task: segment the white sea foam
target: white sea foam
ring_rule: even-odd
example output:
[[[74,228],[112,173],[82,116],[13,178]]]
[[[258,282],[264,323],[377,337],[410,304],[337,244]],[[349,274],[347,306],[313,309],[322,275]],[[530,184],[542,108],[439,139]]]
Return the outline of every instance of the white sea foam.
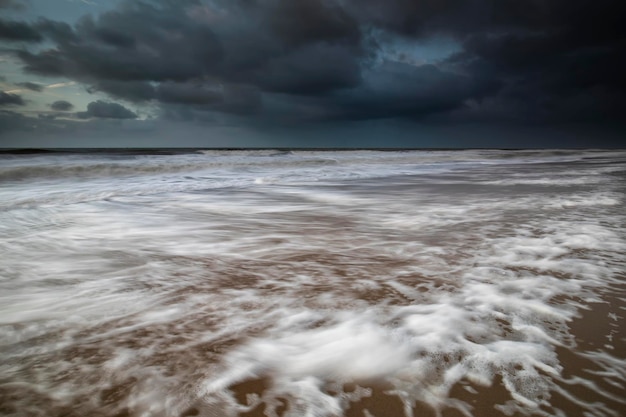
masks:
[[[626,364],[618,352],[626,345],[622,331],[624,315],[624,183],[620,174],[626,155],[618,152],[539,152],[511,153],[496,151],[440,152],[325,152],[207,151],[193,154],[136,157],[63,155],[5,159],[0,220],[0,393],[10,399],[7,415],[43,414],[60,415],[69,409],[80,415],[184,415],[237,415],[264,403],[266,415],[303,416],[336,416],[358,402],[383,395],[396,395],[406,415],[421,403],[439,412],[452,407],[466,415],[481,415],[455,391],[460,385],[468,395],[499,387],[503,392],[489,404],[489,411],[525,415],[564,415],[572,406],[590,415],[615,415],[623,404]],[[589,340],[577,333],[575,323],[606,303],[606,328]],[[77,180],[64,173],[43,180],[40,173],[67,162],[66,169],[90,172],[87,179]],[[5,176],[40,165],[46,168],[21,177]],[[586,372],[579,370],[563,352],[585,362]],[[235,387],[251,380],[264,387],[250,390]],[[525,182],[520,172],[530,169],[536,177]]]

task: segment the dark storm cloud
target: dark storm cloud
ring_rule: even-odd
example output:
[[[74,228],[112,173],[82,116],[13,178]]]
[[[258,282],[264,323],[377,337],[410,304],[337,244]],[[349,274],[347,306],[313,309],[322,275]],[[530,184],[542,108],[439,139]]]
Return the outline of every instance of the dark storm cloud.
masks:
[[[39,22],[36,26],[58,43],[57,47],[37,53],[22,51],[19,56],[26,64],[26,70],[43,75],[62,75],[83,80],[145,81],[187,80],[203,74],[204,61],[209,62],[219,58],[221,48],[209,26],[195,23],[186,16],[184,8],[168,2],[161,7],[145,2],[131,2],[120,9],[102,14],[95,20],[89,16],[82,19],[72,28],[67,25],[46,21]]]
[[[347,6],[351,13],[356,16],[362,22],[371,26],[406,36],[415,37],[427,36],[436,32],[460,32],[482,24],[489,20],[487,3],[491,1],[459,0],[434,0],[426,1],[404,0],[347,0]]]
[[[364,22],[410,39],[417,40],[439,35],[451,36],[461,42],[462,50],[445,63],[456,71],[481,79],[490,78],[501,87],[490,90],[491,98],[480,105],[482,112],[471,111],[474,115],[522,119],[526,122],[541,123],[575,121],[620,122],[620,104],[626,97],[626,29],[622,19],[626,12],[626,3],[609,0],[556,0],[552,1],[486,0],[450,0],[418,2],[410,0],[392,0],[383,2],[372,0],[348,2],[350,10]]]
[[[67,101],[63,100],[59,100],[50,104],[50,108],[56,111],[70,111],[74,106],[73,104]]]
[[[365,87],[336,95],[338,118],[367,119],[401,117],[411,119],[418,119],[430,114],[449,111],[462,106],[468,98],[481,98],[499,89],[499,84],[492,80],[460,75],[442,70],[433,65],[416,66],[405,63],[387,61],[365,74]]]
[[[622,20],[625,11],[622,2],[607,0],[443,0],[433,1],[397,0],[216,0],[212,1],[128,0],[115,9],[99,15],[85,17],[72,25],[40,18],[32,24],[2,21],[15,39],[36,41],[46,37],[54,46],[18,50],[17,55],[29,73],[67,78],[87,84],[88,90],[139,105],[157,103],[164,117],[186,120],[212,120],[211,113],[246,116],[253,120],[290,121],[358,120],[392,118],[507,122],[514,120],[536,123],[579,121],[621,123],[620,107],[626,97],[626,34]],[[452,39],[459,47],[457,54],[437,62],[423,63],[417,55],[414,63],[394,61],[389,52],[395,43],[416,44],[439,38]],[[113,117],[96,115],[88,110],[80,117]],[[136,115],[120,105],[126,112],[112,114]]]
[[[44,18],[40,18],[33,26],[41,33],[55,42],[65,45],[78,42],[80,40],[72,27],[67,23],[54,21]]]
[[[44,87],[43,85],[30,82],[22,82],[15,84],[17,85],[32,91],[39,92],[43,91]]]
[[[262,91],[300,95],[311,95],[324,94],[338,89],[354,87],[360,83],[360,66],[368,52],[363,44],[363,36],[359,23],[336,2],[320,0],[297,2],[286,0],[253,2],[239,2],[245,5],[233,10],[223,19],[213,24],[224,50],[223,58],[214,69],[213,73],[228,82],[252,84]]]
[[[214,120],[213,116],[200,114],[204,112],[217,112],[232,115],[247,116],[254,115],[259,112],[262,106],[262,97],[258,89],[243,85],[233,85],[209,86],[200,84],[194,85],[187,83],[176,83],[171,82],[161,84],[156,90],[156,94],[163,108],[163,115],[167,118],[178,120]]]
[[[517,24],[517,30],[495,34],[487,31],[469,34],[464,38],[463,49],[448,61],[468,71],[490,74],[493,78],[501,80],[505,87],[500,93],[498,98],[501,104],[525,108],[523,115],[527,121],[609,121],[620,122],[620,103],[626,98],[626,81],[623,75],[626,71],[626,31],[621,18],[626,10],[622,2],[613,2],[608,0],[590,1],[575,0],[570,2],[558,1],[546,3],[533,19],[525,18],[522,12],[511,14],[506,21]]]
[[[222,100],[222,93],[221,88],[208,86],[201,84],[185,83],[167,82],[161,84],[157,90],[156,94],[160,101],[167,103],[179,103],[197,105],[213,104]]]
[[[553,0],[549,1],[539,0],[429,0],[425,1],[405,0],[346,0],[347,9],[363,23],[411,38],[422,38],[439,34],[448,34],[460,38],[470,35],[481,33],[501,34],[519,31],[537,32],[547,30],[551,36],[565,27],[578,27],[584,31],[606,31],[600,23],[605,19],[616,20],[624,8],[621,3],[611,0]]]
[[[0,106],[7,105],[18,105],[22,106],[26,104],[22,97],[20,95],[3,92],[0,91]]]
[[[0,40],[9,41],[16,41],[37,42],[42,40],[43,36],[33,27],[27,23],[2,19],[0,19]]]
[[[138,115],[118,103],[100,101],[88,103],[87,110],[88,111],[76,113],[77,117],[82,119],[97,118],[122,119],[136,119]]]
[[[337,5],[319,0],[299,6],[287,1],[269,2],[267,6],[231,6],[228,14],[222,16],[210,11],[200,1],[176,2],[128,2],[120,9],[103,14],[95,19],[86,17],[73,27],[42,20],[33,26],[59,43],[56,48],[35,52],[23,50],[18,53],[28,71],[40,75],[65,76],[91,84],[92,88],[131,100],[147,100],[159,97],[147,83],[176,82],[189,84],[189,88],[206,79],[216,80],[221,84],[246,84],[264,91],[300,94],[321,94],[335,89],[356,86],[360,78],[360,60],[363,55],[359,25]],[[122,83],[133,83],[130,90],[121,87]],[[258,21],[258,26],[245,26],[248,21]],[[161,96],[167,99],[171,96],[165,93]]]
[[[9,9],[14,9],[18,10],[24,8],[24,5],[17,0],[0,0],[0,9],[4,8]]]
[[[351,16],[337,3],[321,1],[301,1],[279,0],[275,2],[270,2],[264,14],[268,26],[284,43],[292,45],[305,45],[314,42],[326,42],[331,43],[338,42],[356,45],[360,42],[361,34],[358,22]]]
[[[320,43],[316,43],[295,49],[291,53],[271,59],[253,70],[245,71],[237,75],[237,80],[242,81],[247,80],[251,81],[261,89],[268,92],[275,92],[299,95],[316,95],[328,93],[338,89],[356,87],[361,83],[360,64],[354,55],[348,54],[343,46]]]
[[[164,128],[155,129],[149,121],[141,121],[130,119],[96,118],[81,120],[71,119],[69,114],[48,112],[40,113],[35,117],[30,117],[14,111],[7,111],[0,109],[0,147],[19,148],[36,147],[40,148],[57,147],[78,147],[109,146],[114,143],[121,147],[128,146],[130,138],[134,138],[138,135],[145,135],[145,146],[153,142],[153,138]],[[176,136],[176,132],[170,132],[170,136]],[[161,143],[167,145],[166,141]]]
[[[104,92],[115,98],[122,99],[133,102],[138,103],[152,100],[156,98],[156,89],[149,81],[130,81],[108,80],[99,80],[97,81],[93,81],[87,91],[90,93],[94,93],[98,91]]]

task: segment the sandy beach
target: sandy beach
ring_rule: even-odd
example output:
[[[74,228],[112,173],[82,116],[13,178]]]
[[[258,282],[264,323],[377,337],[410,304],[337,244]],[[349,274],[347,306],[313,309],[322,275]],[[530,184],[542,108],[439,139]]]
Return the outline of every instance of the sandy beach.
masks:
[[[304,416],[391,417],[596,416],[619,417],[626,404],[626,236],[624,206],[626,186],[626,153],[619,151],[307,151],[279,152],[269,151],[189,151],[171,154],[71,153],[0,155],[0,414],[10,416],[180,417],[185,416]]]

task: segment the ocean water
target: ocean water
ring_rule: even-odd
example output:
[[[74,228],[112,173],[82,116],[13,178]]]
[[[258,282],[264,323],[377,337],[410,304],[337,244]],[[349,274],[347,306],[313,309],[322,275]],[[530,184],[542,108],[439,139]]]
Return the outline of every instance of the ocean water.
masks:
[[[362,417],[429,416],[623,416],[626,409],[626,151],[291,151],[227,151],[0,154],[0,416],[169,416],[358,416]]]

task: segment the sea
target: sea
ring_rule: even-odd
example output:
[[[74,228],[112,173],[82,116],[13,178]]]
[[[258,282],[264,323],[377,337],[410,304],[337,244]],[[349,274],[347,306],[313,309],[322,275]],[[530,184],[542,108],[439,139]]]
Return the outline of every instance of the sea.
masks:
[[[265,416],[270,417],[492,417],[503,416],[620,417],[626,415],[626,150],[206,150],[5,151],[0,153],[0,416],[111,417]]]

